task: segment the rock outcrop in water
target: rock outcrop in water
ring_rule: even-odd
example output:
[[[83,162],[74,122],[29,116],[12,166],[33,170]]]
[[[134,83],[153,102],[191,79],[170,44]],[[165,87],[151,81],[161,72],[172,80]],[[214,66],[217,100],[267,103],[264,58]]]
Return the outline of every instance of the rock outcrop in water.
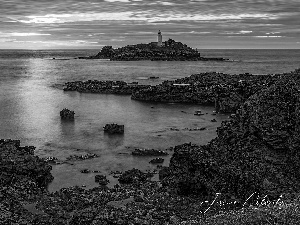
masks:
[[[81,93],[89,93],[110,94],[130,95],[135,91],[142,88],[149,87],[146,85],[139,85],[135,83],[131,84],[123,81],[103,81],[93,80],[89,80],[87,81],[79,81],[69,82],[65,83],[63,90],[66,91],[77,91]]]
[[[164,61],[210,61],[208,60],[222,61],[229,60],[222,58],[209,58],[201,57],[199,52],[196,50],[191,48],[184,44],[180,42],[176,42],[170,38],[168,41],[166,41],[164,46],[158,46],[157,43],[142,44],[132,45],[127,45],[127,46],[115,49],[110,46],[104,46],[100,52],[95,56],[88,57],[91,59],[109,59],[115,61],[134,61],[141,60]]]
[[[124,125],[120,125],[112,123],[113,124],[107,124],[102,128],[104,128],[104,132],[107,132],[109,134],[123,134],[124,132]]]
[[[207,198],[212,198],[219,192],[235,199],[243,199],[255,192],[275,197],[284,193],[297,192],[300,187],[300,119],[300,70],[296,71],[290,74],[281,75],[275,83],[264,88],[250,97],[236,113],[231,120],[223,122],[217,131],[218,137],[205,146],[198,146],[190,144],[179,145],[174,148],[174,154],[171,159],[169,168],[163,170],[160,175],[164,185],[174,189],[177,193],[185,195],[195,194]]]
[[[130,95],[132,99],[141,101],[160,102],[185,103],[207,105],[215,105],[216,111],[224,113],[233,113],[252,95],[256,93],[260,90],[271,86],[276,80],[280,79],[281,74],[273,75],[254,75],[246,73],[244,74],[234,75],[212,72],[208,72],[204,73],[196,74],[172,81],[164,81],[160,84],[155,86],[147,85],[140,85],[133,83],[127,83],[123,81],[102,81],[94,80],[67,82],[64,87],[64,91],[77,91],[83,93],[115,94]]]
[[[142,149],[136,148],[132,153],[132,155],[137,156],[162,156],[167,155],[169,154],[165,151],[157,149]]]
[[[132,94],[132,99],[136,100],[158,102],[189,103],[207,105],[215,105],[217,111],[227,113],[236,111],[243,103],[246,100],[252,95],[256,93],[260,90],[273,84],[275,80],[279,79],[280,75],[258,75],[244,74],[234,75],[212,72],[205,72],[207,73],[196,74],[173,81],[165,81],[161,84],[138,89]]]
[[[60,110],[60,115],[61,119],[66,120],[74,120],[74,118],[75,112],[70,110],[66,108],[64,108],[61,112]]]

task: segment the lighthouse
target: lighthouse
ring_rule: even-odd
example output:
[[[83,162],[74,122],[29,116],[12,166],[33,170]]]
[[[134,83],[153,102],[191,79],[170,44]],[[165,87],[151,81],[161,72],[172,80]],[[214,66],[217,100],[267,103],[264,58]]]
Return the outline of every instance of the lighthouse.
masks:
[[[160,30],[159,29],[158,36],[158,42],[157,43],[160,48],[162,45],[162,35]]]

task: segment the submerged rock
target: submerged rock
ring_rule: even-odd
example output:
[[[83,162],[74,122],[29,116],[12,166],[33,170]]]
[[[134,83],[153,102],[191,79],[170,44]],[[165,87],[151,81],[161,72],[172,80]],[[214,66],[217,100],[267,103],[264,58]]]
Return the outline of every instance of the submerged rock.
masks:
[[[136,148],[132,153],[132,155],[139,156],[160,156],[167,155],[169,154],[165,151],[156,149],[140,149]]]
[[[156,158],[152,159],[149,163],[154,164],[163,163],[164,161],[164,159],[162,158]]]

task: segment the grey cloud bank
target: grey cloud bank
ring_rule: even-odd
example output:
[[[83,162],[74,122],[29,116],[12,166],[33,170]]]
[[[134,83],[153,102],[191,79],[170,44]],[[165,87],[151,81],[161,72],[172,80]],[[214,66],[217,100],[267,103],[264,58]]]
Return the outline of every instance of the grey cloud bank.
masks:
[[[214,0],[188,0],[184,1],[174,0],[165,1],[139,0],[104,0],[100,1],[92,0],[88,2],[76,0],[55,1],[39,1],[29,0],[25,1],[9,0],[0,0],[0,48],[23,48],[36,49],[69,48],[100,48],[104,45],[123,46],[128,44],[147,43],[156,40],[157,31],[161,29],[164,39],[171,38],[185,43],[192,47],[199,48],[299,48],[300,26],[298,21],[300,17],[300,1],[292,0],[288,1],[278,0],[235,0],[218,1]]]

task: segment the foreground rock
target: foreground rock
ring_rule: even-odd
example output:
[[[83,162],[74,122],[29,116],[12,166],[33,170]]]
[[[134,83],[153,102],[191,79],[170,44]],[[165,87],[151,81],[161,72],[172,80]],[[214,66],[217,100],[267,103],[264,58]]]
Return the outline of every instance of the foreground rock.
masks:
[[[164,185],[174,189],[176,193],[186,195],[195,194],[209,199],[214,197],[215,193],[219,192],[235,199],[245,199],[255,192],[275,198],[284,193],[298,192],[300,185],[300,132],[300,75],[299,70],[292,73],[283,75],[275,83],[253,95],[249,98],[229,121],[222,122],[222,126],[217,131],[218,137],[205,146],[186,144],[174,147],[174,154],[171,159],[169,167],[160,172],[160,176]]]
[[[45,187],[52,181],[53,177],[50,172],[52,167],[43,160],[33,155],[35,147],[31,146],[20,147],[20,140],[1,139],[0,142],[0,210],[1,224],[24,224],[28,223],[32,216],[23,206],[23,204],[34,202],[42,195],[46,193]]]
[[[10,183],[4,183],[5,179],[1,179],[0,192],[0,216],[1,220],[0,224],[31,224],[35,225],[46,224],[85,224],[89,225],[98,224],[153,224],[158,225],[185,224],[225,224],[223,220],[229,221],[226,224],[235,224],[237,215],[233,219],[226,217],[227,214],[221,213],[220,216],[225,220],[220,219],[218,223],[214,223],[217,217],[214,215],[219,211],[239,208],[242,204],[228,201],[224,204],[224,196],[220,196],[213,206],[209,208],[212,202],[205,202],[198,196],[188,197],[169,192],[167,187],[161,187],[159,182],[148,181],[151,174],[146,174],[136,169],[124,173],[123,174],[127,184],[116,185],[112,188],[108,188],[102,185],[92,189],[86,190],[76,186],[62,189],[53,193],[49,193],[44,188],[40,187],[34,178],[26,172],[17,174],[12,171]],[[1,168],[5,168],[7,164],[11,165],[11,161],[20,157],[26,159],[21,164],[13,165],[17,167],[21,165],[26,168],[26,163],[38,162],[42,165],[48,165],[37,157],[28,157],[28,150],[33,148],[27,148],[16,147],[16,142],[9,141],[4,144],[0,140],[0,162]],[[293,224],[298,224],[299,220],[299,203],[294,201],[289,210],[285,207],[273,211],[269,210],[270,218],[265,215],[259,216],[259,222],[238,223],[241,224],[262,224],[261,220],[268,221],[275,219],[281,224],[287,224],[280,213],[284,213],[285,218],[293,218]],[[243,218],[247,217],[256,218],[257,213],[247,214],[244,208],[242,211],[245,215]],[[279,200],[289,203],[289,199],[285,197]],[[48,172],[46,172],[43,180],[47,180]],[[38,170],[32,168],[31,173]],[[2,170],[0,176],[4,177]],[[190,143],[187,147],[193,147]],[[234,211],[229,215],[235,215]],[[261,201],[261,198],[255,200]],[[44,168],[48,171],[47,166]],[[38,172],[37,175],[42,173]]]

